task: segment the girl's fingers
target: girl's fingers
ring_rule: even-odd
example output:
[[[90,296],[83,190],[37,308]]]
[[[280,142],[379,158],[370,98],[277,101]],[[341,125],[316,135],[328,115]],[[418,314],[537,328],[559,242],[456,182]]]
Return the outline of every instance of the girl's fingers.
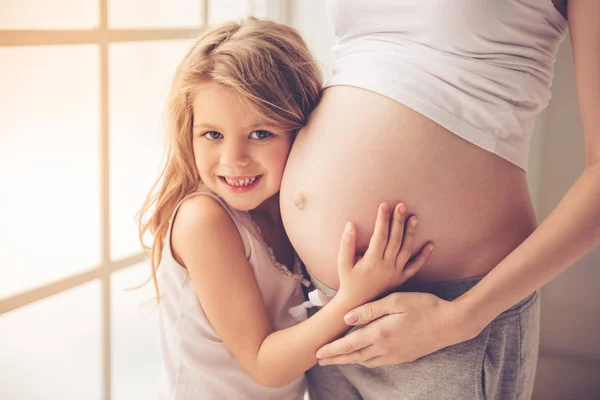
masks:
[[[404,227],[406,216],[406,208],[405,204],[401,203],[395,207],[392,219],[390,231],[390,235],[384,253],[384,258],[394,260],[396,259],[400,248],[401,247],[404,233]]]
[[[405,267],[403,271],[404,279],[406,280],[412,277],[426,262],[429,257],[432,253],[434,249],[434,245],[431,243],[429,243],[424,246],[416,257],[409,263]]]
[[[396,266],[404,266],[408,261],[411,257],[414,245],[414,238],[418,221],[417,216],[411,216],[406,224],[406,227],[402,243],[400,250],[397,255],[396,260]]]
[[[387,203],[383,203],[379,206],[373,234],[371,238],[367,252],[375,255],[378,259],[382,259],[385,248],[388,240],[389,232],[389,206]]]
[[[337,262],[338,266],[338,272],[346,271],[351,270],[354,264],[354,260],[356,249],[356,229],[352,223],[348,222],[345,227],[344,231],[342,235],[339,249]]]

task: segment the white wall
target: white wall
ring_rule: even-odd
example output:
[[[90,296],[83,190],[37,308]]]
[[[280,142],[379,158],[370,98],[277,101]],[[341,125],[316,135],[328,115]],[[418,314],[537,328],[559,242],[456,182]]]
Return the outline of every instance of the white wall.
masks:
[[[542,289],[541,347],[536,386],[536,399],[588,399],[600,397],[600,339],[600,299],[598,287],[600,280],[600,248],[599,246],[575,265]],[[543,220],[562,198],[584,168],[584,137],[576,95],[571,44],[568,36],[560,47],[555,66],[555,77],[553,87],[553,97],[546,111],[539,119],[541,135],[537,143],[535,159],[540,163],[534,186],[537,191],[536,208],[539,221]]]
[[[290,25],[299,30],[307,43],[309,48],[322,67],[325,78],[330,77],[330,69],[332,66],[332,58],[330,54],[330,49],[335,44],[336,39],[333,33],[333,29],[330,25],[325,12],[325,1],[321,0],[292,0],[288,2],[288,18]]]
[[[600,248],[598,248],[574,266],[542,289],[541,350],[534,399],[546,400],[559,399],[585,399],[600,398],[600,384],[596,382],[600,376],[600,312],[600,298],[597,286],[600,281]],[[560,200],[584,167],[583,148],[583,135],[576,98],[570,43],[568,37],[562,44],[557,58],[552,100],[547,110],[538,117],[532,141],[528,180],[539,222],[543,220]],[[313,53],[324,68],[327,77],[331,66],[330,48],[336,41],[326,17],[324,0],[293,0],[288,2],[288,20],[290,24],[300,30]]]

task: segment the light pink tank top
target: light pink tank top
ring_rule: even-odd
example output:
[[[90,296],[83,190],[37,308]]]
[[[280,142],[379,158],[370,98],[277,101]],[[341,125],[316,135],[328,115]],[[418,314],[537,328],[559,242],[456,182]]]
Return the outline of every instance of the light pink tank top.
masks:
[[[161,263],[157,272],[161,298],[159,303],[162,363],[158,400],[260,399],[268,400],[292,399],[302,400],[306,389],[304,375],[283,388],[268,388],[256,383],[219,337],[209,322],[199,301],[187,270],[174,259],[170,246],[172,218],[166,239]],[[291,326],[306,318],[306,310],[299,306],[303,303],[303,294],[300,286],[302,278],[300,263],[297,259],[291,271],[276,261],[272,251],[263,240],[261,232],[248,213],[232,209],[220,198],[202,186],[198,191],[187,196],[207,195],[217,200],[229,214],[234,222],[242,239],[247,257],[252,267],[265,302],[273,327],[278,330]],[[210,246],[210,243],[199,243],[198,246]],[[174,216],[184,199],[175,209]]]

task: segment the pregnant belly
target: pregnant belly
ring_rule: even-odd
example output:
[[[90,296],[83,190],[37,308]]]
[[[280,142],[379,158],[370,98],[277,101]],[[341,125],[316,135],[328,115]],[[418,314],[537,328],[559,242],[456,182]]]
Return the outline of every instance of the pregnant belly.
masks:
[[[341,86],[328,88],[306,127],[298,134],[287,163],[280,194],[281,212],[286,232],[311,275],[333,289],[339,288],[336,261],[342,230],[347,221],[353,221],[358,229],[358,250],[365,251],[373,229],[377,207],[383,200],[395,204],[402,201],[407,204],[409,212],[418,216],[419,226],[416,241],[419,247],[432,240],[437,248],[426,264],[413,279],[413,283],[444,281],[484,275],[533,231],[536,221],[529,197],[524,171],[506,161],[465,141],[420,114],[390,99],[359,88]]]

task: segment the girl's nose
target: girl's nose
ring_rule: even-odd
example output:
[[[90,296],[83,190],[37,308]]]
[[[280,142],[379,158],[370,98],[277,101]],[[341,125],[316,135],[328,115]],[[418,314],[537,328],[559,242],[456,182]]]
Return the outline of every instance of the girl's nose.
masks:
[[[233,144],[228,146],[225,146],[221,155],[221,162],[224,166],[233,167],[245,166],[249,164],[250,158],[246,150],[245,146],[237,144]]]

